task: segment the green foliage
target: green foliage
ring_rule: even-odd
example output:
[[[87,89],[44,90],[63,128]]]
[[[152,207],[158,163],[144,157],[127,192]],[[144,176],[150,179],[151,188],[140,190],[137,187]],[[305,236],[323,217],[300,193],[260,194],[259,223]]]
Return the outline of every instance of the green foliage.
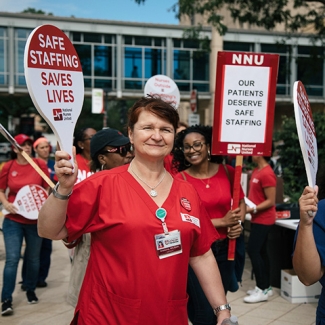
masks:
[[[306,173],[303,159],[298,138],[296,125],[294,117],[290,117],[282,116],[282,128],[274,134],[274,140],[276,141],[283,140],[284,144],[278,148],[280,151],[280,162],[283,169],[284,189],[284,194],[291,198],[291,202],[297,202],[305,186],[308,185]],[[325,160],[325,114],[317,111],[313,116],[315,126],[317,141],[319,165],[319,170],[322,170],[322,164]]]
[[[46,15],[53,16],[53,14],[51,13],[47,13],[42,10],[38,10],[34,8],[28,7],[28,8],[22,11],[22,13],[28,13],[35,14]]]
[[[175,4],[170,8],[176,15],[179,19],[183,14],[191,18],[196,14],[204,15],[207,19],[208,23],[216,28],[220,35],[224,35],[227,31],[227,26],[223,23],[224,17],[220,14],[221,8],[226,8],[233,20],[242,24],[247,23],[252,26],[262,27],[268,30],[273,30],[278,25],[283,24],[287,33],[290,34],[298,32],[302,28],[307,28],[311,32],[315,31],[315,38],[322,41],[325,34],[325,2],[322,0],[311,1],[307,0],[249,0],[245,1],[239,0],[210,0],[206,1],[198,0],[175,0]],[[133,0],[139,4],[144,4],[147,0]],[[293,4],[294,10],[289,10],[291,9],[287,6]]]

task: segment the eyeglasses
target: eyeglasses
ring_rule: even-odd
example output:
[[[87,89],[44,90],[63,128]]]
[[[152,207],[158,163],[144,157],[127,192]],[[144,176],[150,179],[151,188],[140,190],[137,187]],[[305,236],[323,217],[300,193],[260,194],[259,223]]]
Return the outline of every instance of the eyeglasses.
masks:
[[[181,149],[184,153],[187,153],[191,151],[192,148],[195,152],[200,151],[205,143],[199,142],[197,142],[192,145],[193,146],[188,145],[184,145]]]
[[[117,153],[121,155],[122,157],[126,157],[127,153],[132,151],[131,148],[131,144],[127,144],[127,145],[114,148],[105,150],[104,153],[104,154],[107,153]]]

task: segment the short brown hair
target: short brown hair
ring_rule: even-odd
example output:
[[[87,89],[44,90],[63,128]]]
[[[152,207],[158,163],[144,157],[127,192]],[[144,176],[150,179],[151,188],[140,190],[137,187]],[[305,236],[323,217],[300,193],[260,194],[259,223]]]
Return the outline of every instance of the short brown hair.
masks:
[[[135,124],[138,120],[139,115],[143,111],[148,111],[153,114],[162,119],[172,124],[175,132],[177,128],[179,121],[179,116],[177,110],[169,103],[163,100],[160,97],[148,96],[147,97],[143,97],[139,100],[129,109],[128,114],[128,126],[132,131]]]

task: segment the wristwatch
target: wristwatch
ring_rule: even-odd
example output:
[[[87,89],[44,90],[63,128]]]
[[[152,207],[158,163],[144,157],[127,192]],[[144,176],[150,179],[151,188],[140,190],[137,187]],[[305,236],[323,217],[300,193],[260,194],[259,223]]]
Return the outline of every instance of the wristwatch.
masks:
[[[231,307],[230,304],[223,304],[225,305],[221,305],[213,309],[215,315],[217,316],[218,313],[222,311],[227,309],[227,310],[231,311]]]
[[[53,196],[61,200],[68,200],[70,197],[72,193],[72,189],[71,192],[67,195],[63,195],[57,192],[59,185],[59,181],[52,190],[52,192]]]
[[[257,209],[256,205],[253,209],[253,214],[256,214],[257,213]]]

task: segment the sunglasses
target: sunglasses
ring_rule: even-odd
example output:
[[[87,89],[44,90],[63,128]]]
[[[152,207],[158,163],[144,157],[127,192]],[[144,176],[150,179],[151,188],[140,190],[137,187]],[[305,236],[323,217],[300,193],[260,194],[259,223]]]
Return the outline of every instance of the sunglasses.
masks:
[[[130,152],[131,152],[131,144],[126,144],[128,145],[116,147],[111,149],[108,149],[103,152],[103,154],[108,153],[117,153],[121,155],[122,157],[126,157],[127,153]]]

